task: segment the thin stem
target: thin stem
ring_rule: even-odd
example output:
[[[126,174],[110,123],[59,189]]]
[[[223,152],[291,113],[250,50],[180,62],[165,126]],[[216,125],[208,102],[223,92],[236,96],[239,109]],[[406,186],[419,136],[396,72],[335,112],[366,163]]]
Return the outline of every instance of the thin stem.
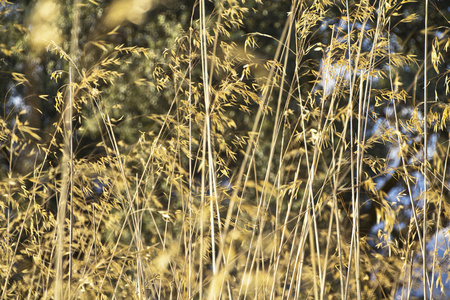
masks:
[[[423,206],[423,236],[422,245],[423,267],[423,283],[424,297],[426,300],[428,291],[427,280],[428,276],[427,275],[427,254],[426,250],[427,232],[427,213],[428,198],[427,194],[428,184],[428,161],[427,128],[427,87],[428,83],[427,76],[427,68],[428,34],[428,0],[425,0],[425,21],[424,44],[424,92],[423,121],[424,146],[423,161],[423,195],[424,199]],[[429,287],[432,289],[432,286]]]

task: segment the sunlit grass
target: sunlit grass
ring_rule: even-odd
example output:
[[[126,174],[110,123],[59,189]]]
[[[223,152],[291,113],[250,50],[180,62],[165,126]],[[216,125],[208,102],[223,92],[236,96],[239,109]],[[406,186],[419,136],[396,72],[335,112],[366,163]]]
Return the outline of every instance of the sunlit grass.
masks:
[[[256,31],[233,41],[232,35],[245,26],[250,9],[241,1],[215,1],[215,9],[209,13],[201,0],[193,8],[197,17],[174,41],[171,49],[160,49],[165,62],[154,66],[153,77],[124,82],[124,73],[134,60],[150,64],[155,50],[115,44],[107,39],[91,41],[100,54],[90,67],[80,65],[87,53],[77,50],[78,36],[72,36],[68,50],[52,42],[47,50],[68,67],[54,71],[52,77],[61,86],[53,104],[60,115],[49,134],[38,133],[19,117],[27,111],[1,117],[0,148],[9,165],[0,184],[2,201],[0,205],[1,238],[0,243],[2,299],[97,299],[355,299],[408,298],[411,290],[439,294],[433,286],[444,287],[440,265],[436,250],[443,249],[436,243],[427,249],[432,234],[443,229],[441,215],[448,219],[448,205],[445,200],[448,147],[438,142],[427,160],[424,156],[427,141],[420,136],[445,130],[449,115],[446,108],[433,103],[428,121],[423,115],[424,103],[404,108],[414,93],[404,85],[398,71],[406,66],[417,66],[417,78],[424,77],[423,69],[440,69],[444,44],[434,40],[429,66],[409,53],[395,52],[391,47],[391,17],[402,8],[382,1],[374,6],[366,0],[353,4],[324,1],[293,1],[280,36],[270,36]],[[167,111],[130,117],[121,115],[124,103],[111,103],[111,85],[124,84],[124,89],[143,86],[160,96],[161,105]],[[268,39],[278,47],[270,58],[262,58],[257,49]],[[390,178],[401,187],[394,196],[383,189]],[[119,15],[112,19],[113,5],[107,19],[116,25],[133,16]],[[83,137],[97,134],[96,145],[83,145]],[[17,85],[30,84],[22,74],[13,74]],[[331,11],[340,11],[340,22],[330,22]],[[430,219],[424,207],[438,209]],[[413,14],[399,22],[414,22]],[[107,34],[113,36],[118,33],[116,27]],[[144,96],[131,102],[148,101]],[[137,128],[138,122],[151,125]],[[84,148],[93,150],[85,155]]]

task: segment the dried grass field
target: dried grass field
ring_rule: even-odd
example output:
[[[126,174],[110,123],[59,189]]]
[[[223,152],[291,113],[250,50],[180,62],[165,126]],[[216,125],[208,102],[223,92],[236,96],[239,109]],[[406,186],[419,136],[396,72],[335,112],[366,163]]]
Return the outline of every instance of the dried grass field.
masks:
[[[0,1],[0,177],[0,298],[5,299],[444,299],[450,298],[449,229],[450,213],[449,140],[450,4],[440,0],[213,0],[64,0]]]

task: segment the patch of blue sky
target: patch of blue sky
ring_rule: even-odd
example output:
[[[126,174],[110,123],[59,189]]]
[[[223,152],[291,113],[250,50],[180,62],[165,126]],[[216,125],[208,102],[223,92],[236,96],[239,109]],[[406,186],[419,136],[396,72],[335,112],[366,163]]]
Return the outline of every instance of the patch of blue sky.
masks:
[[[427,268],[429,280],[434,279],[432,287],[433,289],[433,299],[441,300],[450,299],[450,280],[449,276],[450,268],[450,258],[449,254],[450,250],[450,232],[449,228],[444,228],[432,236],[426,245],[427,257]],[[405,274],[409,274],[412,267],[412,284],[410,292],[408,292],[408,279],[407,277],[403,279],[404,285],[396,291],[394,299],[406,299],[410,296],[424,299],[423,284],[423,274],[422,265],[423,255],[419,253],[414,257],[412,266],[406,266],[407,269]],[[430,295],[428,292],[426,299],[431,299]],[[440,275],[441,277],[439,283],[436,282]],[[433,269],[433,261],[435,266]]]
[[[10,96],[7,103],[7,109],[10,110],[14,110],[17,112],[25,111],[26,113],[30,113],[31,109],[31,107],[27,106],[24,101],[22,96],[17,90],[15,86],[10,87]]]
[[[326,97],[332,94],[338,82],[342,78],[348,81],[350,78],[348,70],[348,65],[344,65],[338,62],[330,65],[324,62],[323,58],[320,63],[321,75],[321,79],[316,89],[322,88],[324,97]]]

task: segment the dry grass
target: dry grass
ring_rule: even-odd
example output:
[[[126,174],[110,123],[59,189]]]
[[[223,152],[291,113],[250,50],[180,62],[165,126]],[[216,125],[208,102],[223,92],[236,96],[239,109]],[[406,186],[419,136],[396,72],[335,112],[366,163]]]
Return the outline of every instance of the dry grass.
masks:
[[[447,142],[437,137],[447,130],[448,106],[440,102],[410,104],[418,88],[428,84],[425,70],[438,69],[449,41],[435,38],[423,62],[415,56],[392,49],[392,19],[405,3],[375,2],[293,1],[280,36],[271,36],[258,32],[248,34],[242,42],[232,40],[251,10],[240,1],[216,1],[212,13],[205,9],[205,0],[198,0],[191,23],[164,53],[165,63],[155,65],[152,78],[142,78],[127,85],[147,86],[169,103],[167,112],[140,116],[152,125],[133,132],[141,137],[133,144],[125,141],[123,128],[135,120],[119,120],[122,104],[108,101],[107,87],[124,76],[118,69],[133,59],[152,61],[152,50],[140,47],[127,47],[102,40],[94,41],[101,54],[91,68],[80,67],[84,58],[73,30],[68,53],[54,42],[48,49],[67,65],[68,72],[56,70],[51,77],[62,85],[53,102],[60,115],[52,133],[45,137],[20,118],[23,113],[17,111],[1,118],[0,149],[9,165],[1,182],[0,243],[2,299],[127,299],[355,299],[408,298],[410,289],[440,296],[433,286],[444,287],[441,275],[448,273],[439,262],[437,238],[433,249],[426,250],[432,235],[442,229],[448,217]],[[86,134],[95,129],[102,134],[91,155],[80,156],[77,151],[85,147],[75,136]],[[418,66],[413,90],[405,86],[399,74],[402,68]],[[262,58],[256,48],[267,40],[278,45],[270,60]],[[391,178],[398,186],[396,195],[383,189]],[[14,74],[17,85],[29,84],[21,74]],[[328,37],[327,45],[314,38],[319,34]],[[82,127],[72,128],[75,119],[80,118]],[[338,10],[340,22],[329,21]],[[423,100],[435,93],[424,89]],[[414,22],[413,14],[399,22]]]

